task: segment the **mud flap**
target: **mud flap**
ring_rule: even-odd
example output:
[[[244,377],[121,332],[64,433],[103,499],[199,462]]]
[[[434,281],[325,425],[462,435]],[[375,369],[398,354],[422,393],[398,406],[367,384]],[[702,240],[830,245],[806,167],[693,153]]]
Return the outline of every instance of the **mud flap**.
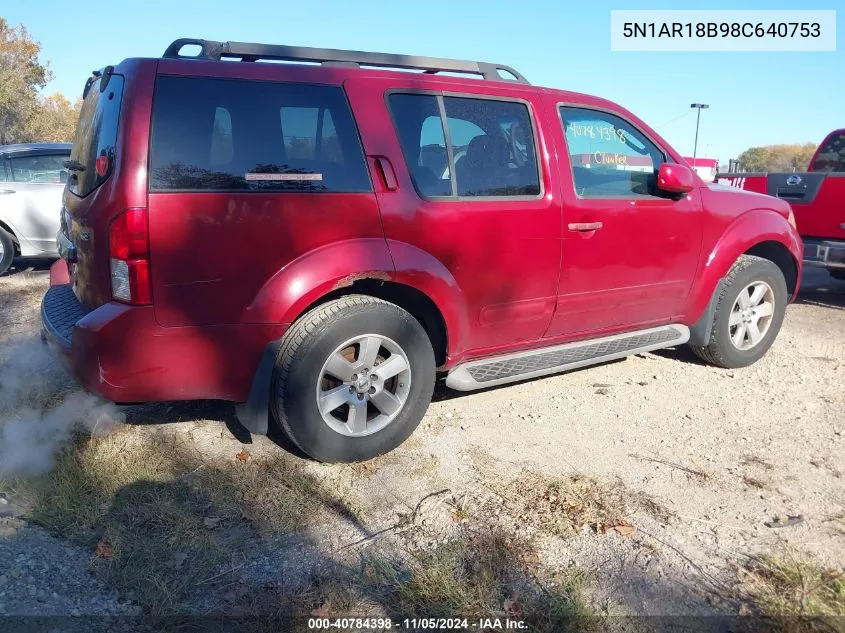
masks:
[[[272,385],[272,376],[281,342],[280,339],[271,342],[266,346],[255,372],[247,401],[236,405],[236,416],[241,424],[252,433],[263,435],[268,433],[270,421],[269,399]]]
[[[689,344],[702,347],[709,344],[717,302],[726,277],[722,277],[718,282],[715,287],[710,300],[704,312],[697,322],[690,328],[690,333]]]

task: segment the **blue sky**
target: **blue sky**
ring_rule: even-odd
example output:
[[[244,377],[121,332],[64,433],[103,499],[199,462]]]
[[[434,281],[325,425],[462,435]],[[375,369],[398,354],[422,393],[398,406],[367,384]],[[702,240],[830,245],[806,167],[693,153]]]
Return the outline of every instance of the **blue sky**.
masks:
[[[845,8],[839,1],[821,0],[803,8],[801,2],[768,1],[634,2],[595,0],[567,4],[564,0],[486,1],[367,2],[315,1],[310,2],[207,0],[192,2],[152,0],[103,3],[39,3],[28,0],[4,0],[0,12],[13,26],[22,22],[42,45],[41,61],[48,61],[55,77],[46,90],[61,92],[74,99],[91,70],[132,56],[159,56],[173,39],[184,37],[277,43],[474,59],[510,64],[536,84],[584,92],[612,99],[638,114],[686,156],[692,153],[696,114],[688,106],[695,101],[711,104],[700,120],[699,154],[718,158],[724,162],[751,146],[776,143],[819,142],[832,129],[845,126],[845,47],[842,23]],[[639,53],[610,51],[610,9],[839,9],[837,52],[819,53]]]

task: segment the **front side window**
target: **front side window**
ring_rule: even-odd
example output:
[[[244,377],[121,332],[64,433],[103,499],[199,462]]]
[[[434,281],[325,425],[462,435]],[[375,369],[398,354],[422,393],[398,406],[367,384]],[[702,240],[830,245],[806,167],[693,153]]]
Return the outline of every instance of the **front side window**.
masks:
[[[69,153],[61,154],[39,155],[30,155],[10,158],[9,163],[11,170],[12,180],[16,182],[33,183],[62,184],[66,182],[68,174],[67,169],[63,166],[63,162],[68,160]]]
[[[609,197],[662,197],[657,187],[657,173],[660,166],[665,160],[664,154],[638,130],[625,120],[607,112],[565,106],[560,108],[560,116],[564,129],[576,193],[582,197],[604,198]]]
[[[338,87],[254,81],[160,76],[157,81],[152,128],[150,186],[151,191],[226,191],[369,192],[372,188],[358,134],[342,89]]]
[[[845,134],[839,134],[828,139],[820,149],[813,162],[812,170],[822,172],[845,172]]]
[[[532,125],[527,106],[517,102],[461,97],[445,97],[423,94],[391,94],[388,99],[405,157],[417,191],[424,197],[537,197],[540,193],[539,173]]]

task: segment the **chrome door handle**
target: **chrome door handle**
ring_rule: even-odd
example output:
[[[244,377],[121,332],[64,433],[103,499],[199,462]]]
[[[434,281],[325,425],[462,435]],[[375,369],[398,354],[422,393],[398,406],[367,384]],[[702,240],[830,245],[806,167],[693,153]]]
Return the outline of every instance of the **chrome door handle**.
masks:
[[[0,194],[12,194],[16,193],[16,190],[8,189],[0,189]]]
[[[586,232],[598,230],[603,227],[603,222],[590,222],[588,223],[569,223],[567,228],[571,231],[580,232]]]

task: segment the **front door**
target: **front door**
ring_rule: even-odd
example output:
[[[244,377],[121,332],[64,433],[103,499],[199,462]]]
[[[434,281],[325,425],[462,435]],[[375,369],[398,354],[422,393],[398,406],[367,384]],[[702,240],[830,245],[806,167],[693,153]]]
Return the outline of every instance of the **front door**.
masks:
[[[528,87],[522,99],[499,98],[480,93],[487,87],[476,84],[457,94],[451,81],[438,91],[439,79],[426,77],[425,90],[419,90],[420,81],[411,75],[408,79],[355,78],[345,83],[368,156],[381,158],[396,175],[395,187],[376,187],[385,233],[397,269],[412,271],[419,267],[441,267],[460,297],[466,324],[460,342],[449,338],[452,355],[468,352],[475,355],[542,338],[551,321],[556,298],[560,259],[561,208],[546,160],[546,141],[535,123],[536,92]]]
[[[555,132],[564,202],[561,279],[556,313],[547,335],[581,337],[666,323],[681,314],[696,271],[702,239],[702,209],[697,189],[683,197],[670,198],[656,189],[656,173],[661,163],[669,159],[660,147],[630,122],[610,112],[554,103],[561,121]]]

